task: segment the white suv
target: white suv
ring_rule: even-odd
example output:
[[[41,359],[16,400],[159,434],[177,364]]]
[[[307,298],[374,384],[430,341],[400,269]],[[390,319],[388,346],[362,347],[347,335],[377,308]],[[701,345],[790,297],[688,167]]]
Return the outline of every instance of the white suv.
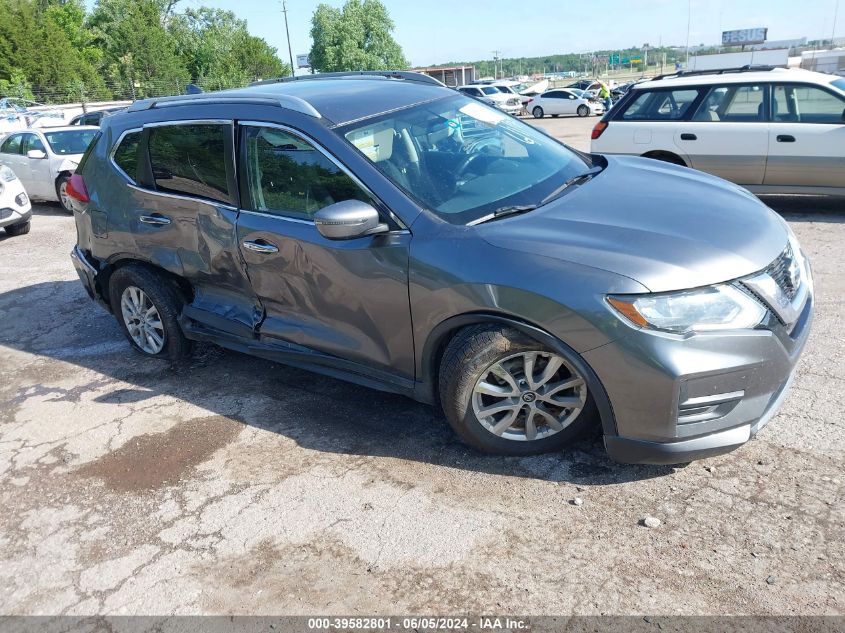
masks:
[[[511,115],[517,115],[521,113],[523,109],[523,103],[519,96],[509,92],[504,92],[497,87],[490,85],[467,85],[458,87],[457,90],[463,94],[476,98],[489,104]]]
[[[741,185],[756,193],[807,193],[845,195],[845,78],[802,70],[746,68],[717,71],[681,73],[638,84],[602,118],[592,132],[592,152],[602,154],[623,154],[650,157],[706,171]]]

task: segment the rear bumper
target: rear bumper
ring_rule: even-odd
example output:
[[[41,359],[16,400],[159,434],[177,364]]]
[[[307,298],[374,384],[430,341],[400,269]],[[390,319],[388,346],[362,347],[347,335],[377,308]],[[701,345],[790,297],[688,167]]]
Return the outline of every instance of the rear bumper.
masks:
[[[89,261],[84,252],[77,246],[71,251],[71,259],[78,275],[89,297],[95,301],[108,311],[111,312],[111,307],[102,297],[97,282],[98,270],[93,262]]]

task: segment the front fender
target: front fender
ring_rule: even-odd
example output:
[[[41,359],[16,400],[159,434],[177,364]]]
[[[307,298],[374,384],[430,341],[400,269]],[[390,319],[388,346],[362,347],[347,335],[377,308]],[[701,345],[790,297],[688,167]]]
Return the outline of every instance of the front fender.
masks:
[[[78,161],[73,160],[68,158],[64,158],[66,159],[61,160],[58,167],[58,171],[57,176],[65,172],[74,173],[78,165]]]

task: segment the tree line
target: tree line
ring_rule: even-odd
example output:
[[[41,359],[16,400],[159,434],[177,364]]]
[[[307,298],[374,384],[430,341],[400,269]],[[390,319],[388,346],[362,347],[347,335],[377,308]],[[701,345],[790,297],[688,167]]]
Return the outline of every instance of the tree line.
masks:
[[[97,0],[91,12],[87,12],[83,0],[0,0],[0,97],[15,97],[48,103],[140,98],[182,93],[188,83],[196,83],[206,89],[221,89],[244,85],[252,80],[287,75],[291,69],[279,59],[275,49],[262,39],[249,34],[246,23],[231,12],[202,6],[180,11],[179,0]]]

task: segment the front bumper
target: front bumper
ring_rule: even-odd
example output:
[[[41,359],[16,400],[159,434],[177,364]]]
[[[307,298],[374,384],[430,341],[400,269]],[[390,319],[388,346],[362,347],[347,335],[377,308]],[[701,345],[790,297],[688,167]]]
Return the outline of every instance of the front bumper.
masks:
[[[31,207],[28,202],[24,208],[0,208],[0,228],[11,226],[29,221],[32,215]]]
[[[740,446],[756,435],[775,415],[785,399],[794,376],[795,368],[809,335],[813,314],[813,295],[809,293],[798,320],[790,331],[771,315],[769,328],[740,332],[710,333],[684,338],[636,330],[619,340],[585,354],[585,358],[595,370],[609,396],[616,423],[616,434],[605,431],[605,445],[611,459],[624,463],[676,464],[726,453]]]
[[[495,104],[497,108],[506,113],[512,115],[518,115],[523,111],[524,107],[523,104],[515,105]]]

